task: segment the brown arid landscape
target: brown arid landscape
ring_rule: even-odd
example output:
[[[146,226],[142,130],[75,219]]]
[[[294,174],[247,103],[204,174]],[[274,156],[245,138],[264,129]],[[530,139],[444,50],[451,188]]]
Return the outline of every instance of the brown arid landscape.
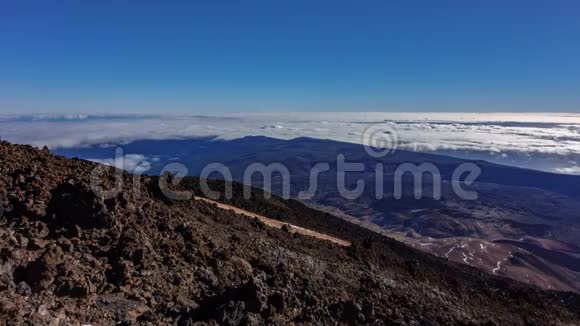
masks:
[[[580,321],[579,298],[576,294],[544,290],[497,276],[421,252],[406,245],[307,207],[295,200],[266,199],[262,191],[253,189],[249,201],[240,196],[243,186],[234,183],[233,197],[221,203],[248,212],[347,241],[352,244],[346,246],[295,232],[288,228],[276,229],[257,219],[203,200],[171,200],[164,196],[158,177],[142,176],[136,178],[123,171],[123,189],[111,199],[98,198],[91,190],[90,174],[99,164],[55,156],[44,150],[1,142],[0,147],[0,196],[2,200],[2,217],[0,221],[0,320],[7,325],[32,324],[66,325],[70,324],[211,325],[311,324],[470,325],[577,325]],[[186,178],[175,188],[199,194],[199,178]],[[109,174],[102,175],[101,184],[112,186],[114,177],[112,168]],[[214,190],[223,189],[223,181],[209,181]],[[142,186],[137,196],[133,186],[136,179]]]
[[[466,201],[456,198],[448,188],[443,200],[424,203],[410,199],[406,201],[389,199],[378,201],[369,196],[353,201],[345,200],[336,194],[329,193],[309,201],[310,206],[336,215],[346,220],[403,242],[418,249],[440,257],[478,268],[492,274],[500,275],[547,289],[580,292],[580,248],[576,234],[578,226],[577,213],[580,208],[580,201],[574,197],[530,187],[513,187],[483,183],[477,185],[479,196],[477,201]]]

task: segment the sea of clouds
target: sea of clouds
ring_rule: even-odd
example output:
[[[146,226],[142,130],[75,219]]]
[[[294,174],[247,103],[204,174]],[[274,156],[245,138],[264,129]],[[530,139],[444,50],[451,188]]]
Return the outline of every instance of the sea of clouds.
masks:
[[[97,145],[106,146],[124,144],[136,140],[153,140],[214,136],[220,139],[231,139],[257,135],[285,139],[300,137],[309,137],[357,143],[363,143],[363,135],[369,126],[385,124],[397,132],[398,148],[430,152],[491,161],[500,163],[561,173],[580,174],[580,114],[503,113],[301,113],[274,113],[228,114],[212,116],[186,115],[86,115],[80,114],[58,115],[0,115],[0,137],[11,142],[31,144],[38,147],[47,146],[52,149]]]

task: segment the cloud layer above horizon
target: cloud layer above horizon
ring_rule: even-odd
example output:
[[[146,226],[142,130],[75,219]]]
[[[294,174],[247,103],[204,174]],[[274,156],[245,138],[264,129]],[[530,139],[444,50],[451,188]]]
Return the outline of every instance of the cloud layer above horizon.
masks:
[[[37,147],[46,146],[53,149],[97,145],[103,146],[124,144],[136,140],[153,140],[200,137],[216,137],[220,139],[232,139],[248,136],[265,136],[283,139],[290,139],[298,137],[309,137],[357,143],[363,143],[363,135],[369,126],[386,125],[398,134],[399,148],[490,160],[496,162],[563,173],[580,174],[580,160],[580,114],[470,113],[281,113],[255,114],[232,114],[215,116],[175,115],[139,116],[55,115],[0,115],[0,137],[11,142],[30,144]]]

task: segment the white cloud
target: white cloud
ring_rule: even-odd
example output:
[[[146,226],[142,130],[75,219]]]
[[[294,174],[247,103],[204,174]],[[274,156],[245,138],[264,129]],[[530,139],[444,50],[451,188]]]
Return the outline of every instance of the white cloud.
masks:
[[[393,121],[404,147],[417,148],[460,150],[541,152],[555,154],[580,153],[580,115],[524,114],[414,113],[284,113],[280,114],[261,114],[227,115],[214,117],[178,116],[93,117],[89,116],[35,116],[30,119],[19,117],[12,119],[0,119],[0,136],[11,141],[29,143],[39,146],[46,145],[53,148],[106,143],[122,143],[138,139],[162,139],[207,136],[217,136],[224,139],[231,139],[251,135],[261,135],[284,139],[305,136],[360,143],[362,133],[369,124],[385,121]]]
[[[570,167],[560,168],[556,168],[555,171],[560,173],[567,174],[571,174],[580,175],[580,166],[572,166]]]
[[[52,148],[81,146],[92,144],[121,144],[140,139],[163,139],[214,136],[224,139],[231,139],[253,135],[259,135],[285,139],[305,136],[357,143],[361,143],[364,130],[371,124],[389,121],[398,134],[399,148],[427,151],[464,151],[494,153],[499,157],[504,153],[522,155],[537,154],[563,157],[580,155],[580,114],[516,114],[498,113],[494,114],[474,113],[265,113],[261,114],[233,114],[218,116],[169,115],[159,116],[89,116],[85,115],[11,116],[0,116],[0,137],[13,142],[32,144],[36,146],[46,145]]]

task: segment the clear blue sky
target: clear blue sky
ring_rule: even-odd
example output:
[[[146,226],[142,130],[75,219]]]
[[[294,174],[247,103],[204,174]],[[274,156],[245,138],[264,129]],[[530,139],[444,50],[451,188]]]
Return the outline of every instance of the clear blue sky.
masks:
[[[196,113],[250,111],[408,111],[580,111],[580,1],[464,1],[296,1],[104,1],[54,1],[0,0],[0,112],[106,112],[121,113],[170,111]]]

